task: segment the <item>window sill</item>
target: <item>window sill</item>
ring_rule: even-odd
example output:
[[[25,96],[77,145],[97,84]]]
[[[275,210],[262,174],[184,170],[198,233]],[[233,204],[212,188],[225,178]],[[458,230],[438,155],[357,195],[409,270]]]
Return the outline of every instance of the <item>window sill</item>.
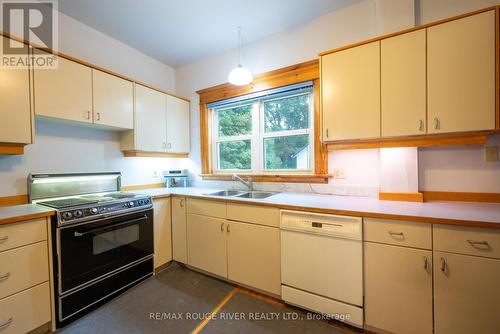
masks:
[[[298,174],[282,174],[280,175],[262,174],[257,175],[253,174],[238,174],[238,176],[246,177],[251,176],[255,182],[272,182],[295,183],[311,183],[324,184],[328,183],[329,175]],[[200,174],[203,180],[232,181],[232,174]]]

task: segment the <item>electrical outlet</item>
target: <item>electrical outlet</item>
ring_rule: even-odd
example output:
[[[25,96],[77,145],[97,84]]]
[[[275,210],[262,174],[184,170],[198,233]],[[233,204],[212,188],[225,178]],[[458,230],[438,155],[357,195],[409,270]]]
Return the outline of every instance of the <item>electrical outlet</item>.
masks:
[[[344,168],[333,169],[333,179],[345,179],[346,177],[346,173]]]
[[[499,160],[498,146],[486,146],[484,149],[484,160],[487,162],[495,162]]]

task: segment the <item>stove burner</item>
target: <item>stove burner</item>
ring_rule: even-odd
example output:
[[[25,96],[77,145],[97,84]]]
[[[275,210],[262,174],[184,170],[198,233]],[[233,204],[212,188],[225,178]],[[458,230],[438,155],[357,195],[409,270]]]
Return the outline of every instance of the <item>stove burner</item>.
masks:
[[[119,199],[128,198],[136,197],[136,194],[130,193],[120,192],[116,192],[118,193],[114,193],[106,194],[106,197],[110,197],[115,199]]]
[[[63,199],[50,201],[46,201],[39,203],[53,208],[59,209],[62,208],[75,207],[73,206],[86,205],[95,203],[99,203],[98,202],[97,200],[93,200],[80,198],[66,198],[68,199]]]

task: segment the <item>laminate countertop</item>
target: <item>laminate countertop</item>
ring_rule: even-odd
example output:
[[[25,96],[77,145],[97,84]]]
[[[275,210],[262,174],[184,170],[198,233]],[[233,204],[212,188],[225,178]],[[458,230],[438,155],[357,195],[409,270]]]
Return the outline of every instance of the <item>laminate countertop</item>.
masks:
[[[11,223],[44,217],[52,216],[56,213],[53,209],[47,208],[33,204],[25,204],[21,205],[8,206],[0,207],[0,225],[3,224]]]
[[[376,198],[349,196],[328,195],[312,193],[293,193],[283,192],[264,199],[251,199],[232,197],[211,196],[210,194],[221,189],[193,188],[158,188],[132,191],[149,195],[155,198],[168,197],[172,195],[201,198],[212,200],[276,207],[283,209],[306,211],[353,216],[402,220],[408,220],[429,223],[449,224],[467,226],[495,228],[500,229],[500,204],[492,203],[447,202],[435,201],[422,203],[389,201],[381,201]]]

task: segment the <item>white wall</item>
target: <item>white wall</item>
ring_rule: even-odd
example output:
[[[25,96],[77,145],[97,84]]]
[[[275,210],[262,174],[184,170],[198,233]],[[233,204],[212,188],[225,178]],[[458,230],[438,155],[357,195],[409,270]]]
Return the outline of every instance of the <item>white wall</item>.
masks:
[[[189,159],[124,158],[119,148],[119,134],[115,132],[52,122],[37,122],[35,144],[27,146],[24,156],[0,156],[0,196],[8,196],[27,193],[26,180],[28,173],[72,172],[122,171],[124,185],[161,182],[161,177],[153,178],[154,171],[161,172],[165,169],[188,165]],[[146,55],[83,24],[61,13],[59,17],[59,48],[62,52],[169,91],[175,91],[175,73],[174,69],[159,62]]]

